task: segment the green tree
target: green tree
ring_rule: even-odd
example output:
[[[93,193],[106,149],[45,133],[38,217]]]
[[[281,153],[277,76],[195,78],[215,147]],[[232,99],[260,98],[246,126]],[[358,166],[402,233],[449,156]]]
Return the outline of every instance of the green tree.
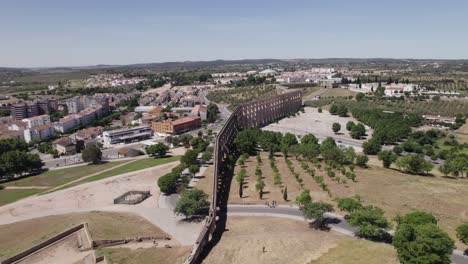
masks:
[[[30,173],[41,168],[43,164],[40,158],[37,154],[31,154],[24,151],[16,150],[18,151],[9,151],[4,153],[0,153],[0,178],[5,178],[7,179],[17,175],[22,175],[25,173]]]
[[[166,194],[170,194],[175,192],[177,187],[177,181],[179,177],[180,174],[175,173],[171,172],[163,176],[158,179],[158,186],[160,189],[160,191]]]
[[[255,187],[259,194],[259,198],[262,199],[263,195],[263,191],[265,187],[265,184],[263,180],[258,180],[255,186]]]
[[[366,130],[363,124],[359,123],[358,124],[351,127],[351,129],[350,134],[352,138],[356,139],[360,139],[366,135]]]
[[[338,106],[334,104],[330,107],[329,113],[330,111],[330,114],[334,115],[338,114]]]
[[[324,221],[325,219],[324,214],[328,212],[334,212],[333,205],[320,201],[318,202],[310,202],[304,205],[303,210],[304,215],[305,219],[310,220],[314,219],[314,223],[318,228],[323,229],[325,224]]]
[[[389,168],[393,162],[395,162],[398,157],[392,151],[386,150],[384,150],[378,153],[378,159],[382,161],[383,163],[383,167],[385,168]]]
[[[349,131],[351,131],[354,126],[356,126],[356,124],[352,121],[348,121],[346,125],[346,129]]]
[[[438,169],[442,174],[447,177],[452,171],[452,170],[448,164],[443,164],[445,165],[440,165]]]
[[[341,128],[341,125],[338,123],[333,123],[332,125],[332,129],[335,134],[339,132]]]
[[[396,155],[400,156],[402,154],[403,150],[403,148],[399,145],[397,145],[393,147],[393,151]]]
[[[283,197],[284,201],[288,201],[288,192],[287,187],[286,185],[283,191]]]
[[[379,152],[381,151],[381,147],[380,143],[376,140],[374,139],[370,139],[362,144],[362,146],[364,154],[371,155],[375,155]]]
[[[432,224],[437,224],[437,219],[432,215],[424,212],[418,211],[416,211],[414,212],[409,213],[402,217],[397,217],[396,221],[399,225],[400,224],[419,225],[431,223]]]
[[[387,220],[384,216],[384,211],[378,207],[370,206],[366,206],[356,210],[352,211],[348,218],[349,223],[354,226],[359,226],[357,233],[358,236],[374,240],[380,240],[384,238],[386,231],[390,226],[389,222]]]
[[[201,152],[204,151],[208,147],[209,143],[200,137],[197,137],[190,140],[190,144],[194,150]]]
[[[379,97],[383,97],[385,94],[385,88],[383,86],[379,85],[376,90],[374,94],[375,94],[375,96]]]
[[[208,151],[208,150],[204,152],[202,156],[202,161],[203,163],[207,163],[211,160],[213,155],[212,152],[213,151]]]
[[[96,164],[100,162],[102,158],[102,153],[98,146],[96,145],[91,145],[87,147],[82,151],[82,157],[83,161],[88,162],[92,162],[90,163]]]
[[[200,213],[201,210],[209,206],[208,195],[201,190],[195,189],[185,191],[177,202],[175,209],[174,208],[175,213],[184,215],[187,218],[189,218]]]
[[[367,167],[367,162],[369,161],[369,157],[368,159],[367,155],[357,155],[356,160],[356,165],[360,166],[361,167],[365,167],[363,168]]]
[[[257,143],[258,133],[258,131],[254,129],[244,129],[238,133],[236,138],[235,138],[234,142],[241,154],[242,153],[254,154]]]
[[[337,114],[341,117],[347,117],[348,115],[348,110],[346,106],[342,105],[340,105],[337,110]]]
[[[355,97],[356,101],[360,102],[360,101],[364,100],[365,96],[365,94],[361,92],[357,93]]]
[[[300,206],[304,206],[304,205],[309,203],[312,202],[312,198],[310,194],[310,190],[306,189],[303,189],[300,194],[296,197],[295,202]]]
[[[210,103],[207,108],[207,121],[211,123],[215,122],[218,117],[219,111],[219,109],[217,105],[213,103]]]
[[[294,145],[298,144],[298,142],[296,136],[288,132],[289,133],[286,133],[282,139],[282,140],[281,144],[286,146],[289,147],[293,146]]]
[[[323,111],[321,107],[318,108],[318,113],[322,113]]]
[[[242,198],[243,192],[243,188],[244,182],[246,175],[246,170],[243,168],[241,168],[237,174],[235,178],[239,185],[239,194],[240,198]]]
[[[337,207],[341,210],[348,213],[349,214],[353,212],[362,208],[363,206],[361,202],[360,201],[353,198],[347,198],[349,197],[345,198],[338,198],[336,199],[337,203]]]
[[[455,247],[452,239],[434,223],[434,217],[427,217],[427,214],[414,214],[413,212],[411,216],[404,216],[401,218],[393,239],[393,244],[397,250],[398,256],[401,263],[434,263],[447,264],[451,263],[450,256]]]
[[[198,154],[198,152],[194,150],[187,150],[185,154],[181,157],[181,164],[182,162],[185,166],[189,166],[192,164],[196,163]]]
[[[193,164],[188,167],[190,174],[192,174],[194,177],[200,170],[200,169],[199,165]]]
[[[460,241],[466,245],[468,245],[468,223],[464,223],[456,228],[457,237]]]
[[[432,170],[433,166],[434,165],[430,162],[425,160],[423,156],[421,155],[405,155],[407,156],[402,156],[397,159],[395,163],[395,164],[399,169],[409,173],[419,174],[428,173]]]
[[[165,156],[167,152],[169,149],[169,147],[162,143],[157,143],[157,144],[149,146],[146,149],[147,154],[151,156],[157,156],[161,157]]]
[[[304,135],[301,139],[301,143],[304,144],[318,144],[318,138],[317,138],[312,134],[308,134]]]

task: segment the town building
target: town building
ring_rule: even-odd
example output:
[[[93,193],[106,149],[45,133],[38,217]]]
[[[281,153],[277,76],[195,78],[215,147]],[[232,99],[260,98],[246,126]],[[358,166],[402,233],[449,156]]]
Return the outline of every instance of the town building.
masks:
[[[103,128],[101,127],[89,127],[91,128],[87,128],[80,130],[76,133],[70,136],[71,137],[73,141],[85,140],[94,139],[103,133]]]
[[[442,123],[451,124],[455,124],[456,120],[457,119],[453,117],[449,117],[437,115],[422,115],[423,118],[427,121],[434,123]]]
[[[45,114],[46,115],[39,115],[37,116],[24,119],[20,120],[24,123],[26,123],[27,127],[30,128],[37,126],[39,126],[49,124],[51,123],[50,116]]]
[[[197,105],[193,107],[190,114],[192,116],[196,116],[200,117],[202,121],[207,119],[207,107],[204,105]]]
[[[104,143],[108,145],[110,144],[127,143],[139,141],[151,138],[152,134],[151,128],[146,126],[137,126],[139,127],[126,128],[107,131],[103,132],[102,136]]]
[[[70,137],[62,137],[52,142],[52,147],[57,151],[59,155],[71,155],[76,154],[76,145],[75,145]]]
[[[58,132],[65,133],[74,128],[80,125],[79,120],[79,118],[73,114],[72,115],[68,115],[63,118],[62,118],[56,123],[55,124],[55,128]]]
[[[201,126],[201,117],[190,116],[189,117],[185,117],[175,120],[170,119],[159,122],[152,122],[152,128],[155,133],[175,135],[192,130]]]
[[[0,139],[11,139],[24,140],[24,133],[23,131],[19,131],[8,130],[4,131],[0,131]]]
[[[48,124],[37,126],[30,128],[25,129],[24,132],[24,139],[28,144],[32,141],[37,141],[53,136],[55,132],[54,128],[54,124],[49,123]]]
[[[11,105],[10,112],[11,110],[11,115],[14,119],[19,120],[36,116],[44,114],[49,114],[58,110],[58,104],[56,100],[48,100],[44,101],[40,101],[24,103],[19,103]]]

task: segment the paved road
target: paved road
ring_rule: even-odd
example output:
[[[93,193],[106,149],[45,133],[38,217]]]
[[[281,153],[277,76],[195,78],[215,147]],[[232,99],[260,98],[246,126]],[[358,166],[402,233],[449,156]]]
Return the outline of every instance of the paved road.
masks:
[[[228,215],[251,216],[263,216],[282,217],[294,219],[299,220],[304,220],[303,214],[297,206],[288,206],[280,205],[275,208],[271,208],[265,205],[228,205],[227,212]],[[331,213],[327,213],[326,216],[333,220],[328,223],[328,226],[334,231],[350,236],[354,237],[357,230],[357,228],[350,225],[347,222],[342,216],[335,214]],[[463,256],[463,252],[456,250],[451,257],[452,263],[457,264],[468,264],[468,256]]]

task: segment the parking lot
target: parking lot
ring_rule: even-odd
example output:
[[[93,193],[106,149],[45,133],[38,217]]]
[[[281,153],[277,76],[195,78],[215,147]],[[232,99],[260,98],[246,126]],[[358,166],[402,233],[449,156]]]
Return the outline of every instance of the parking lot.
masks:
[[[349,117],[340,117],[336,115],[332,115],[324,109],[322,113],[318,112],[317,108],[307,107],[305,109],[305,113],[300,112],[297,116],[289,118],[285,118],[276,123],[271,124],[263,128],[264,130],[275,131],[283,133],[287,133],[288,132],[297,135],[313,134],[321,141],[329,137],[333,137],[339,145],[352,146],[357,151],[362,151],[361,146],[365,139],[361,140],[352,139],[351,137],[346,129],[346,123],[349,121],[358,122],[355,118]],[[332,123],[338,123],[341,125],[341,129],[336,135],[332,130]],[[371,137],[373,130],[367,126],[366,129],[367,137]]]

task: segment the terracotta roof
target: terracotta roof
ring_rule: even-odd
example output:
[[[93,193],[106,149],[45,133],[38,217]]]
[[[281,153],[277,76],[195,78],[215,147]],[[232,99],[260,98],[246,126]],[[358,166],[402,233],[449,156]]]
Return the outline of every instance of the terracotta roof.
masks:
[[[31,129],[39,130],[43,130],[54,126],[54,124],[50,123],[48,124],[43,125],[32,127]]]
[[[193,121],[198,119],[199,121],[200,119],[200,117],[196,117],[190,116],[188,117],[181,118],[173,121],[172,120],[172,125],[177,125],[182,124]]]
[[[58,139],[54,141],[53,140],[53,144],[59,145],[62,146],[66,146],[73,145],[73,144],[72,140],[68,137],[63,137]]]
[[[89,128],[83,129],[78,131],[77,134],[77,136],[85,138],[90,137],[94,137],[102,133],[103,130],[102,127],[91,127]]]

